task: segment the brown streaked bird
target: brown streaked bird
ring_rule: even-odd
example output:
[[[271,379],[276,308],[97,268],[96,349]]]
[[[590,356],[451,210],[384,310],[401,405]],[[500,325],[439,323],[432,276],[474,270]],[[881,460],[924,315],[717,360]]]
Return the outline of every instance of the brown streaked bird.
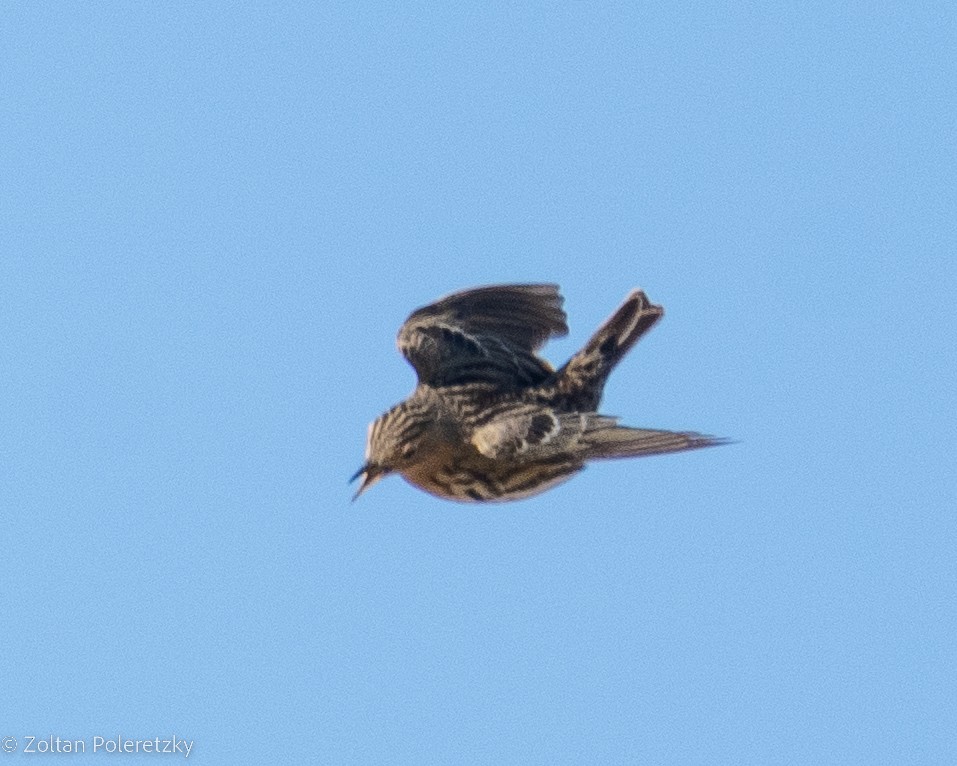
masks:
[[[573,476],[591,460],[642,456],[722,445],[726,440],[696,433],[624,427],[597,411],[608,375],[629,350],[663,315],[663,307],[652,304],[641,290],[632,291],[617,310],[564,366],[556,370],[534,352],[550,338],[567,335],[568,329],[557,284],[520,284],[483,287],[457,292],[413,312],[398,332],[398,348],[418,374],[418,384],[411,396],[382,415],[369,426],[365,463],[351,479],[362,479],[354,500],[386,474],[397,473],[414,485],[438,497],[459,501],[510,501],[535,495]]]

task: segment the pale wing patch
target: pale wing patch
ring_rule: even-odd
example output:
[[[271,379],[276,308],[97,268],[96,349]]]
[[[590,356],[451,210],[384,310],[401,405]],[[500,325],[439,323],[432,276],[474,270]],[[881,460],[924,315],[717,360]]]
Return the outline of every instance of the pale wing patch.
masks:
[[[493,421],[478,429],[472,435],[471,442],[481,454],[489,458],[494,459],[498,457],[503,444],[508,433],[508,423],[503,420]]]
[[[562,421],[549,409],[541,409],[531,412],[525,412],[502,416],[476,430],[471,440],[480,453],[492,459],[516,456],[538,448],[542,448],[560,436],[562,431]]]

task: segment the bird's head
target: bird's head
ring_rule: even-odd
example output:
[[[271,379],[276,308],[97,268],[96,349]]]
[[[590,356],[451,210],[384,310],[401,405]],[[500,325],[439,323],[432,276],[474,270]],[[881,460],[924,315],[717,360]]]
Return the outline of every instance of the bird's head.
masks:
[[[361,480],[359,487],[353,498],[355,500],[381,478],[391,473],[403,471],[421,460],[423,449],[431,441],[430,434],[434,425],[434,420],[425,408],[416,406],[407,401],[386,412],[369,425],[364,463],[349,481]]]

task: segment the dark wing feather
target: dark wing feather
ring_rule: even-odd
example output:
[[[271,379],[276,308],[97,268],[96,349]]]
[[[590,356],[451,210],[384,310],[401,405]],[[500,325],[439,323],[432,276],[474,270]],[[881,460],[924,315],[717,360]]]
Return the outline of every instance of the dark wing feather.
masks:
[[[458,292],[413,312],[400,329],[397,340],[400,351],[416,370],[421,384],[442,386],[473,382],[487,383],[504,388],[538,384],[553,372],[552,367],[534,353],[548,338],[565,335],[568,330],[558,286],[549,284],[491,286]]]

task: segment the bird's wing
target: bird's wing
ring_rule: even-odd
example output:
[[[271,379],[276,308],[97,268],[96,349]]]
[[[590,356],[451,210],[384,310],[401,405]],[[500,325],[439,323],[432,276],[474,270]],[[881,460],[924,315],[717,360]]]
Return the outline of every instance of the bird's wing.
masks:
[[[455,293],[413,312],[400,329],[397,340],[399,350],[416,370],[420,383],[435,386],[480,382],[503,388],[538,384],[554,371],[549,364],[534,353],[548,338],[567,334],[566,318],[557,285],[549,284],[526,284],[483,287]]]
[[[725,444],[726,440],[691,432],[677,432],[619,426],[617,418],[590,413],[558,413],[544,405],[517,405],[515,409],[499,415],[472,433],[471,442],[482,455],[495,460],[539,461],[549,460],[561,455],[573,456],[582,461],[594,459],[633,457],[681,451]]]
[[[582,438],[590,426],[602,422],[614,423],[614,419],[591,414],[559,413],[547,405],[529,404],[516,404],[514,408],[500,414],[474,431],[470,441],[482,455],[495,460],[510,459],[537,460],[564,453],[578,453]]]

